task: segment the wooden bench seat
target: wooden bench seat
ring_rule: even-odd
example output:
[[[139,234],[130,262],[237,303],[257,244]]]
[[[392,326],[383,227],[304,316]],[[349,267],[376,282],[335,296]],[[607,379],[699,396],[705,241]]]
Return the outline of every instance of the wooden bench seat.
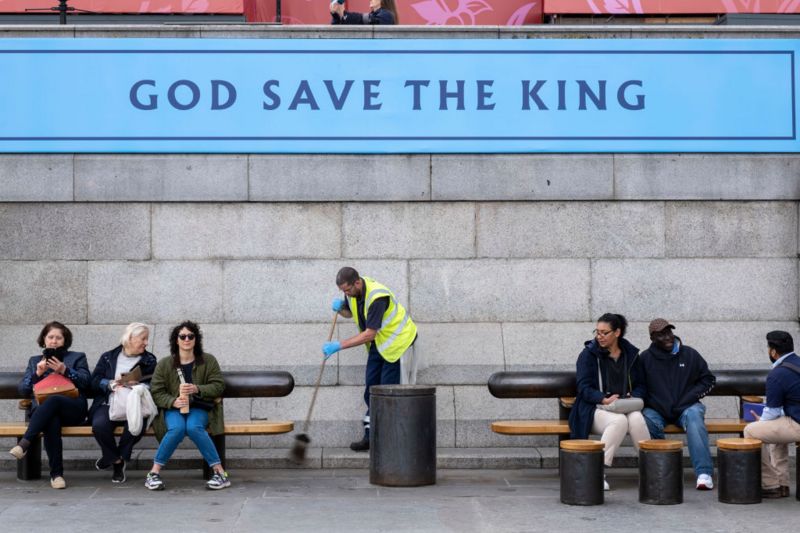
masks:
[[[567,420],[510,420],[508,421],[496,421],[491,424],[492,431],[499,434],[512,435],[569,435],[570,431]],[[748,423],[741,419],[706,419],[706,426],[709,433],[716,434],[740,434]],[[675,425],[669,425],[665,427],[665,434],[676,434],[683,433],[683,429]]]
[[[290,421],[268,421],[243,421],[225,422],[224,429],[224,435],[270,435],[287,433],[293,431],[295,425]],[[0,424],[0,437],[22,437],[27,427],[27,422],[5,422]],[[62,437],[92,437],[92,426],[69,426],[62,428]],[[116,435],[122,435],[123,427],[118,427],[115,431]],[[144,434],[152,436],[154,432],[150,429]]]

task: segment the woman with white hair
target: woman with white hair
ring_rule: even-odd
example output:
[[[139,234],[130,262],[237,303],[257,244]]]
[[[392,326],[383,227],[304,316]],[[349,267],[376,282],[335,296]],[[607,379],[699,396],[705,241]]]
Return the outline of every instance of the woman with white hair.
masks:
[[[109,412],[110,397],[117,388],[123,386],[120,381],[121,376],[139,368],[142,376],[141,383],[149,383],[157,363],[156,357],[145,349],[148,343],[150,331],[147,325],[140,323],[131,323],[126,328],[120,340],[121,345],[101,355],[92,375],[92,389],[95,395],[88,417],[91,422],[94,436],[102,451],[102,457],[95,462],[95,467],[99,470],[113,468],[112,483],[122,483],[126,482],[126,465],[130,460],[133,447],[142,437],[143,431],[137,435],[130,434],[128,421],[114,421],[110,419]],[[122,435],[117,443],[113,431],[119,426],[124,427]],[[135,382],[129,381],[124,385],[131,386]]]

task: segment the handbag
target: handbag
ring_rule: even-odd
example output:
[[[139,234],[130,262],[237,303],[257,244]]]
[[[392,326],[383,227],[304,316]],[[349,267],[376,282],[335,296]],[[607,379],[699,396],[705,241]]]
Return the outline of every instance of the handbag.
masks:
[[[198,395],[193,395],[190,399],[190,406],[196,407],[202,409],[206,411],[211,411],[215,406],[218,400],[207,400],[203,399]]]
[[[644,406],[644,401],[640,398],[631,397],[633,398],[619,398],[610,404],[606,405],[602,404],[597,404],[597,408],[613,413],[626,414],[636,411],[641,411]]]
[[[79,397],[79,391],[71,380],[60,374],[53,372],[42,379],[33,386],[34,397],[39,405],[43,404],[50,396],[57,395],[63,395],[73,399]]]
[[[109,419],[113,421],[127,421],[127,408],[128,398],[133,390],[129,387],[119,386],[109,395]]]

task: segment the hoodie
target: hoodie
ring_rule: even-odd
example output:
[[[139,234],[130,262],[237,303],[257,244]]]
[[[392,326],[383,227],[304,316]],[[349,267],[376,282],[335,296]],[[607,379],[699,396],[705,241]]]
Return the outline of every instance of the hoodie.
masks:
[[[576,384],[577,394],[575,403],[570,412],[569,425],[571,433],[570,438],[577,439],[586,439],[590,434],[596,407],[605,397],[603,390],[607,387],[605,383],[600,383],[600,373],[605,380],[605,373],[599,372],[608,358],[608,351],[599,346],[596,340],[585,341],[583,352],[579,354],[576,366]],[[638,349],[624,338],[620,338],[619,344],[627,378],[625,394],[629,394],[634,397],[643,398],[645,391],[644,383],[640,373]]]
[[[646,388],[645,406],[656,410],[669,423],[677,422],[683,411],[707,395],[716,383],[716,378],[710,371],[706,362],[698,352],[685,344],[676,335],[675,339],[680,345],[677,354],[665,351],[653,343],[640,356],[641,369]]]

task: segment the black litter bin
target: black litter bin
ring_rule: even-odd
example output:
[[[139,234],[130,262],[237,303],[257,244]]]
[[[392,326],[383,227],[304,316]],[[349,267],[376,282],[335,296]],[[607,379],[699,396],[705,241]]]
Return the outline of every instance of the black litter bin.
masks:
[[[435,387],[411,385],[378,385],[370,388],[370,483],[385,486],[421,486],[436,484],[436,420]]]
[[[733,504],[750,504],[761,503],[761,453],[762,443],[759,439],[737,438],[717,439],[719,478],[718,496],[719,502]]]

